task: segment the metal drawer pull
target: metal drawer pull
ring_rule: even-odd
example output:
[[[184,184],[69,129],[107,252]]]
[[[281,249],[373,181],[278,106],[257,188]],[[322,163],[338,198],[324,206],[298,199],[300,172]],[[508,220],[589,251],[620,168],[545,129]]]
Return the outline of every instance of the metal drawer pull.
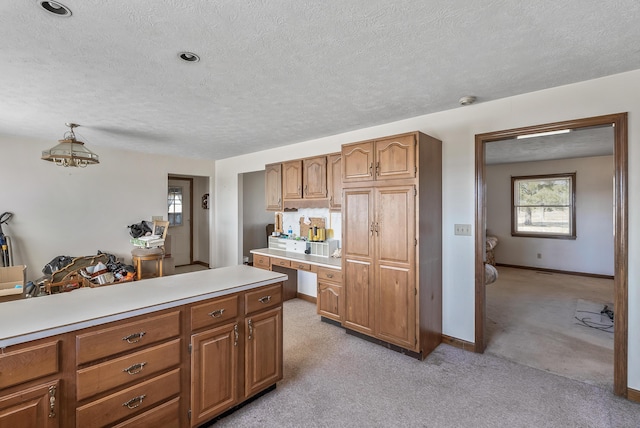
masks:
[[[53,419],[56,415],[55,411],[56,393],[56,386],[50,386],[48,391],[49,393],[49,412],[48,417]]]
[[[234,342],[234,346],[237,346],[239,337],[238,324],[235,324],[234,327],[234,334],[235,338]]]
[[[143,331],[144,332],[134,333],[129,335],[122,338],[122,340],[126,340],[129,344],[140,342],[141,338],[147,333]]]
[[[334,276],[333,274],[329,273],[326,274],[327,278],[333,278]]]
[[[304,265],[298,265],[298,269],[301,269],[303,270],[307,267]]]
[[[264,304],[269,303],[271,299],[271,295],[268,295],[258,299],[258,301]]]
[[[125,369],[123,369],[123,372],[125,372],[131,375],[137,374],[141,372],[143,368],[147,363],[146,362],[142,362],[140,363],[136,363]]]
[[[215,310],[209,313],[208,315],[215,318],[218,318],[222,316],[225,310],[224,308],[216,310]]]
[[[141,395],[133,398],[122,404],[124,405],[121,406],[125,407],[125,406],[130,409],[134,409],[138,407],[142,404],[144,398],[146,398],[146,395]]]
[[[248,323],[249,331],[248,340],[250,340],[252,339],[253,331],[253,326],[251,318],[250,320],[249,318]]]

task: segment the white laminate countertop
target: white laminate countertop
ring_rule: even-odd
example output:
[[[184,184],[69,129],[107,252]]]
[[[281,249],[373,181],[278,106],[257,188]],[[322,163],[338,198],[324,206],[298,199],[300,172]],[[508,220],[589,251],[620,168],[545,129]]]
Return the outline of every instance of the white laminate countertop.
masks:
[[[41,338],[55,335],[173,307],[263,286],[287,280],[287,275],[244,265],[239,265],[117,284],[94,288],[82,288],[69,292],[0,303],[0,348]]]
[[[305,254],[293,252],[289,252],[282,250],[267,248],[263,248],[261,249],[254,249],[249,251],[253,254],[257,254],[272,257],[277,257],[297,261],[301,261],[323,267],[335,269],[341,269],[341,258],[325,257]]]

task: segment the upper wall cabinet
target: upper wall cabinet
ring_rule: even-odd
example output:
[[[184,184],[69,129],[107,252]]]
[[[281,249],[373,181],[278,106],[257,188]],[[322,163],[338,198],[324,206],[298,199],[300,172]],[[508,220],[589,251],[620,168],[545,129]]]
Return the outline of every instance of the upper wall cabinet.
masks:
[[[356,143],[342,145],[342,181],[346,183],[366,181],[398,179],[412,179],[416,177],[416,137],[412,134]]]
[[[304,159],[282,162],[283,209],[313,208],[328,208],[327,173],[327,156],[318,156]]]
[[[265,166],[265,191],[266,211],[283,211],[282,184],[282,163],[277,163],[275,164],[269,164]]]
[[[303,197],[309,199],[322,199],[327,198],[327,156],[316,157],[303,159],[303,172],[302,176],[303,180]]]
[[[282,182],[283,190],[283,197],[285,200],[290,199],[298,199],[302,198],[302,160],[283,162]]]
[[[327,174],[328,184],[329,210],[340,211],[342,206],[342,158],[341,153],[335,153],[327,156]]]

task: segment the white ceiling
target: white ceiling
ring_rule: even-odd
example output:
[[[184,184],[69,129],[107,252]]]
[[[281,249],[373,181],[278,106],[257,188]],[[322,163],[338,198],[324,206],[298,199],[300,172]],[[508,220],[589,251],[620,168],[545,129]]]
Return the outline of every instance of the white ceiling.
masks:
[[[527,162],[585,157],[614,155],[614,130],[613,126],[605,126],[575,129],[566,134],[544,136],[522,139],[509,139],[485,143],[485,162],[487,165],[520,162]]]
[[[459,97],[474,94],[482,102],[640,68],[640,3],[636,0],[494,1],[376,0],[152,0],[59,0],[74,12],[69,18],[53,16],[41,9],[37,0],[4,0],[0,1],[0,134],[50,140],[52,145],[65,134],[65,121],[82,124],[77,133],[97,154],[102,147],[219,159],[458,107]],[[177,58],[180,51],[193,51],[203,58],[197,63],[184,63]]]

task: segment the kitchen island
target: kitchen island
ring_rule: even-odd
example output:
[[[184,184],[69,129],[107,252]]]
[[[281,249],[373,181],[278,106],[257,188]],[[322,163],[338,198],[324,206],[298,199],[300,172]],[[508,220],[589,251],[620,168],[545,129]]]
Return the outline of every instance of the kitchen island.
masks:
[[[0,304],[0,349],[0,426],[86,427],[150,425],[183,427],[198,426],[254,396],[272,388],[282,377],[282,282],[286,280],[286,275],[241,265],[75,291]]]

